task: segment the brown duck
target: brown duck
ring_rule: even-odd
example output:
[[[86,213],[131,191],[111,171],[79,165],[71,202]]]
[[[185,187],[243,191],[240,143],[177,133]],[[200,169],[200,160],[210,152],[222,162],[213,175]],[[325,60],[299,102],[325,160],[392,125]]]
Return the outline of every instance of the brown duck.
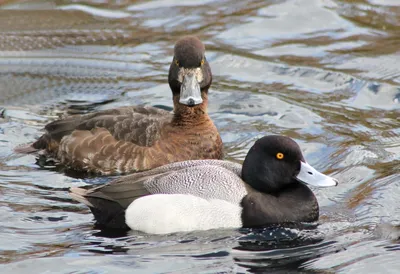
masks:
[[[45,154],[56,158],[63,164],[73,169],[104,174],[126,173],[151,169],[168,163],[198,159],[221,159],[223,155],[221,138],[215,126],[207,113],[208,97],[208,90],[212,81],[212,73],[205,56],[205,47],[197,37],[188,36],[181,39],[175,44],[174,55],[169,71],[168,81],[172,91],[174,108],[173,113],[155,107],[145,106],[122,107],[84,115],[76,115],[52,122],[45,126],[46,133],[34,143],[15,150],[21,153],[42,150]]]

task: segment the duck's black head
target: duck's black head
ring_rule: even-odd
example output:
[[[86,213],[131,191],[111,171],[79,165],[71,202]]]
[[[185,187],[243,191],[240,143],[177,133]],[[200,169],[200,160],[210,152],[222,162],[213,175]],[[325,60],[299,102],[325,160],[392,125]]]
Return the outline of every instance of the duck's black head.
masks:
[[[170,87],[174,96],[179,96],[179,103],[184,105],[191,106],[199,105],[203,102],[202,93],[207,93],[212,81],[212,75],[210,67],[205,56],[205,47],[201,41],[197,37],[191,36],[186,36],[176,42],[174,50],[174,56],[170,67],[168,79]]]
[[[306,162],[299,146],[295,141],[288,137],[273,135],[271,136],[266,136],[256,141],[249,151],[243,164],[242,173],[242,179],[248,184],[258,191],[271,194],[276,193],[284,189],[293,184],[304,183],[317,186],[333,186],[337,185],[338,181],[317,171]]]

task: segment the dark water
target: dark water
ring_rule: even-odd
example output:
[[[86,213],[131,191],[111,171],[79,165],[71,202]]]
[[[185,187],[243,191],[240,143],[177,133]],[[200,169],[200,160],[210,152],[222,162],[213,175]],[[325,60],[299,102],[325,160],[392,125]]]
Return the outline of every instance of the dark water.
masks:
[[[197,273],[233,272],[374,273],[399,273],[400,263],[400,2],[396,0],[218,1],[59,1],[0,1],[0,104],[2,108],[0,122],[0,273]],[[133,104],[171,106],[171,96],[167,83],[167,73],[174,43],[182,34],[196,34],[205,42],[214,77],[210,98],[210,113],[222,135],[228,159],[240,162],[255,139],[265,134],[284,134],[295,138],[301,145],[309,162],[317,168],[339,179],[341,183],[337,188],[314,189],[322,209],[319,227],[268,229],[264,231],[222,230],[155,236],[134,232],[122,236],[106,234],[93,228],[92,216],[86,207],[72,201],[67,194],[67,187],[108,182],[109,178],[82,178],[51,166],[40,168],[35,164],[35,156],[13,155],[13,147],[33,140],[40,135],[44,124],[65,114],[80,113]]]

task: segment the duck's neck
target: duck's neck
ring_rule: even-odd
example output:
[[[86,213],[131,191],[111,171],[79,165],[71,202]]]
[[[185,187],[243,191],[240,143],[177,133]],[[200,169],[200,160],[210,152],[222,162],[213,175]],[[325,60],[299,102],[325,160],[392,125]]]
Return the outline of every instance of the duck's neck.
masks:
[[[254,190],[249,192],[242,200],[241,204],[243,208],[242,213],[242,217],[243,227],[259,227],[273,224],[286,223],[311,222],[317,221],[319,217],[319,208],[317,200],[312,191],[306,186],[300,183],[296,183],[289,186],[280,192],[273,195],[259,192]]]
[[[202,96],[203,102],[200,104],[192,107],[184,105],[179,103],[179,96],[173,96],[174,110],[174,114],[173,118],[172,123],[179,126],[202,124],[210,121],[210,119],[207,113],[208,101],[208,96],[206,92],[202,92]]]

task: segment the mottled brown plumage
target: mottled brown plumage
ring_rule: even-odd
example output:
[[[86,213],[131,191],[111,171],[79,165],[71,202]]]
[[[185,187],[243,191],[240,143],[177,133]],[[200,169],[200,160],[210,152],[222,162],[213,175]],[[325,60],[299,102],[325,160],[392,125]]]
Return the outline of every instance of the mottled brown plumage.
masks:
[[[57,159],[63,164],[75,169],[104,174],[125,173],[150,169],[173,162],[198,159],[222,159],[222,141],[216,128],[207,113],[208,97],[208,89],[211,85],[212,77],[210,67],[204,56],[204,46],[197,38],[189,36],[184,38],[177,42],[175,49],[174,58],[169,71],[169,82],[173,95],[174,109],[173,113],[157,108],[136,106],[107,110],[90,114],[72,116],[50,123],[45,127],[46,133],[27,149],[16,149],[20,152],[27,151],[31,152],[32,148],[44,151]],[[189,96],[182,101],[182,94]]]

